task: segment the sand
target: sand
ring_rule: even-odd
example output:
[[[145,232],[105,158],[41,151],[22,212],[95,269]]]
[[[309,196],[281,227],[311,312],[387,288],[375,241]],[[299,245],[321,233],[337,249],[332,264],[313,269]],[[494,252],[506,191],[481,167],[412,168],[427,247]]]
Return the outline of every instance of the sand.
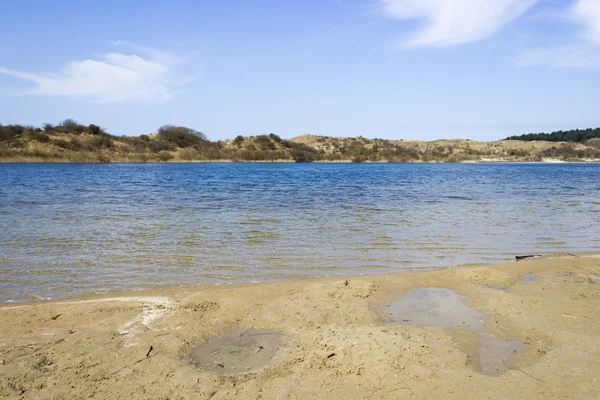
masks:
[[[199,285],[50,302],[0,306],[0,397],[11,399],[145,399],[410,399],[600,399],[600,257],[596,255],[556,256],[500,265],[474,266],[375,276],[319,278],[288,282],[217,286]],[[484,316],[480,334],[467,327],[396,323],[386,320],[385,308],[418,288],[444,288],[457,292],[465,305]],[[282,340],[268,357],[268,364],[249,373],[202,369],[190,356],[205,343],[215,343],[233,332],[275,333]],[[508,343],[524,343],[524,350],[505,361],[506,371],[499,374],[483,373],[478,350],[489,336]],[[523,275],[540,279],[525,281]],[[205,354],[218,354],[219,348]]]

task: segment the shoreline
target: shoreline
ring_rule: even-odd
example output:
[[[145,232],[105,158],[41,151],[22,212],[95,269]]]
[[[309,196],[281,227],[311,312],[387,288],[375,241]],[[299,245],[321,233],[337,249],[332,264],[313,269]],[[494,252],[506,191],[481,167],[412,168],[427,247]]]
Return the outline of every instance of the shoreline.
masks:
[[[0,304],[0,396],[8,398],[193,398],[209,399],[246,398],[400,398],[593,398],[600,390],[600,321],[596,314],[600,306],[600,254],[583,254],[530,259],[512,263],[456,267],[382,275],[340,276],[251,284],[197,285],[111,293],[40,302]],[[481,372],[476,351],[483,339],[467,329],[390,323],[383,314],[386,306],[418,288],[445,288],[465,296],[464,304],[487,317],[482,332],[500,339],[524,342],[525,350],[509,358],[506,372],[495,376]],[[270,365],[250,373],[224,374],[199,369],[190,362],[191,351],[214,336],[246,330],[280,333],[284,342]],[[539,280],[525,280],[527,275]]]
[[[258,160],[254,161],[228,160],[185,160],[157,161],[144,162],[132,161],[70,161],[65,159],[53,160],[25,160],[21,161],[7,160],[0,159],[0,165],[19,164],[19,165],[26,164],[139,164],[143,165],[162,164],[226,164],[230,163],[247,164],[353,164],[600,164],[600,159],[586,160],[571,160],[549,159],[538,161],[514,160],[468,160],[452,162],[442,161],[364,161],[358,162],[351,160],[339,160],[327,161],[323,160],[306,162],[296,162],[292,160]]]
[[[19,300],[10,299],[0,303],[0,312],[3,307],[36,305],[50,303],[59,303],[75,301],[82,301],[91,302],[96,299],[101,300],[123,297],[134,297],[139,296],[144,297],[155,292],[168,292],[176,293],[180,291],[196,290],[214,288],[242,288],[247,286],[277,284],[283,284],[295,282],[317,282],[328,280],[357,279],[375,279],[401,276],[405,274],[421,273],[451,269],[455,269],[479,267],[491,267],[501,265],[509,265],[517,261],[500,261],[502,262],[449,265],[426,267],[408,268],[393,272],[350,274],[310,275],[291,275],[278,279],[255,280],[249,281],[229,281],[214,283],[200,282],[185,284],[178,284],[158,285],[149,288],[124,290],[125,289],[110,289],[103,292],[96,291],[92,292],[48,298],[44,298],[40,296],[30,296],[37,299]],[[576,253],[562,252],[553,252],[534,259],[559,258],[570,258],[574,254],[580,257],[600,257],[600,252],[580,252]]]

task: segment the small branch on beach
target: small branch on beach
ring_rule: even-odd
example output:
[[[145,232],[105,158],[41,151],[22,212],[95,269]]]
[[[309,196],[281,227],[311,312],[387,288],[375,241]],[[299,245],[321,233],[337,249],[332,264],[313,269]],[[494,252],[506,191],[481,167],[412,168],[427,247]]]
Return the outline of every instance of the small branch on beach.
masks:
[[[548,383],[526,372],[518,368],[513,368],[513,369],[522,373],[535,380],[545,384],[549,384]]]
[[[157,352],[156,352],[150,355],[150,353],[153,349],[151,345],[151,349],[148,352],[145,358],[140,359],[131,364],[127,366],[125,366],[114,372],[108,375],[108,376],[112,376],[116,374],[129,367],[131,367],[135,365],[151,358],[157,354],[159,353]]]
[[[520,261],[529,258],[535,258],[542,257],[542,255],[524,255],[518,256],[519,255],[515,256],[516,260],[516,261]]]

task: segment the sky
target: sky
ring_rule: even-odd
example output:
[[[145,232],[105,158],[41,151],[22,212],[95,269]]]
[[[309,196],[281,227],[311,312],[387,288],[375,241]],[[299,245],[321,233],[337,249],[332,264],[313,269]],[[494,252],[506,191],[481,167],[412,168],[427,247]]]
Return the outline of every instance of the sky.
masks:
[[[197,0],[128,0],[24,0],[0,2],[0,124],[40,125],[70,118],[84,124],[96,123],[114,135],[135,135],[153,133],[163,124],[183,125],[203,132],[212,140],[272,133],[288,138],[303,134],[396,139],[418,139],[467,138],[477,140],[497,140],[509,135],[600,126],[597,95],[600,88],[600,0]]]

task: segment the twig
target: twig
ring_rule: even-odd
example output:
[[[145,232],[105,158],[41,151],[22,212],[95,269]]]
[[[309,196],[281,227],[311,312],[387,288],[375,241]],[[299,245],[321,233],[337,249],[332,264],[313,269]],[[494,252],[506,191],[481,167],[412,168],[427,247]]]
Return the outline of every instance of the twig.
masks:
[[[536,380],[542,383],[547,384],[549,384],[548,383],[526,372],[518,368],[514,368],[515,370],[520,372],[530,377],[531,378]]]
[[[138,360],[130,365],[126,366],[125,366],[114,372],[108,375],[108,376],[112,376],[120,372],[125,369],[125,368],[130,367],[148,359],[151,358],[157,354],[158,354],[158,351],[153,354],[139,360]]]

